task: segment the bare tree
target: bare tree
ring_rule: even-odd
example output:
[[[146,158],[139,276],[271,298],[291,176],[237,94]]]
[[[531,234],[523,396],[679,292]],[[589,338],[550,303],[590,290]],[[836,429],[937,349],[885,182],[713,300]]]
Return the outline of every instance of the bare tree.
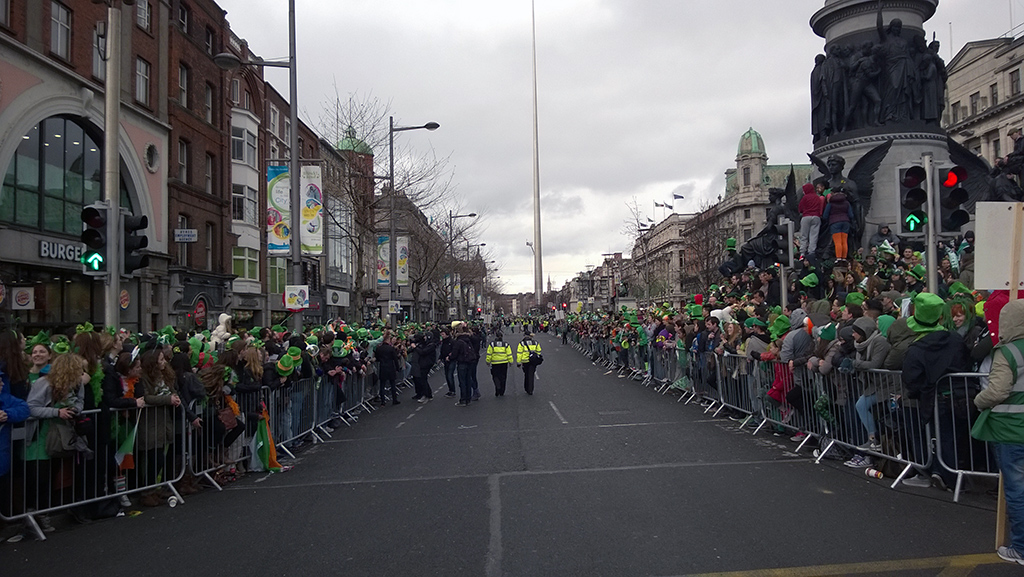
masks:
[[[686,224],[683,229],[684,262],[680,280],[687,291],[700,292],[715,282],[721,276],[717,269],[723,261],[725,241],[728,235],[728,229],[722,227],[718,205],[707,200],[702,200],[697,212]]]
[[[631,260],[634,274],[624,280],[628,286],[629,293],[633,295],[639,303],[644,304],[655,296],[660,296],[668,288],[667,278],[660,278],[656,270],[658,263],[657,257],[651,251],[651,244],[653,240],[652,228],[654,224],[653,220],[645,215],[640,208],[635,196],[630,203],[626,203],[629,214],[623,225],[622,234],[628,237],[632,241]]]

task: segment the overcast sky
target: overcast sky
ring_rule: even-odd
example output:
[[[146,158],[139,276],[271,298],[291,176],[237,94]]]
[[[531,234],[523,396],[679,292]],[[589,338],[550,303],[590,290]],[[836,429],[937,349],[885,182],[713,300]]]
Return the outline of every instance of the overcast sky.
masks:
[[[809,28],[810,16],[825,4],[820,0],[536,0],[541,191],[544,273],[556,289],[588,265],[600,265],[602,253],[629,252],[629,239],[621,233],[633,197],[648,216],[660,221],[664,215],[652,203],[671,201],[674,190],[687,196],[674,205],[677,212],[690,212],[704,199],[714,199],[724,191],[724,170],[734,166],[738,139],[751,126],[763,135],[771,164],[805,163],[809,149],[809,72],[824,43]],[[296,0],[300,116],[314,126],[326,102],[333,101],[335,82],[341,96],[374,97],[390,103],[397,125],[417,125],[436,120],[441,129],[400,133],[403,146],[449,158],[463,209],[483,216],[480,239],[496,262],[507,293],[533,290],[532,237],[532,82],[530,0],[429,0]],[[948,61],[968,41],[1002,36],[1024,20],[1024,0],[941,0],[937,14],[924,26],[942,42],[941,55]],[[287,0],[219,0],[236,35],[247,40],[253,52],[267,59],[288,56]],[[265,76],[281,94],[288,95],[287,71],[268,69]]]

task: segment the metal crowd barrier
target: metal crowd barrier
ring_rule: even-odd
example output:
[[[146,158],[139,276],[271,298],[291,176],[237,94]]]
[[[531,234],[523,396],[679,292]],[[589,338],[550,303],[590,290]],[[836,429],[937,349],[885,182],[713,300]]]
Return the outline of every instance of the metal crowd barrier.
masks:
[[[219,402],[209,399],[201,401],[193,401],[190,407],[192,413],[200,416],[202,423],[199,429],[188,427],[187,445],[188,465],[193,476],[205,478],[216,490],[222,490],[215,474],[222,469],[246,462],[252,457],[249,451],[251,441],[262,416],[262,411],[265,405],[264,398],[261,391],[235,394],[230,397],[239,413],[234,416],[234,424],[229,417],[226,425],[219,415],[220,409],[233,409],[231,404],[227,402],[226,397]]]
[[[22,520],[41,541],[46,539],[39,522],[41,516],[76,507],[117,508],[119,496],[166,488],[169,492],[168,503],[172,506],[185,502],[173,485],[183,477],[185,470],[185,435],[189,426],[180,408],[160,406],[123,410],[99,409],[80,412],[73,423],[58,419],[30,419],[23,423],[1,425],[11,427],[10,457],[12,470],[0,479],[0,518],[8,522]],[[59,437],[61,441],[50,440],[52,435]]]
[[[736,354],[688,353],[685,366],[681,366],[674,350],[666,346],[651,353],[649,371],[644,371],[643,347],[630,347],[630,375],[645,375],[644,383],[655,382],[657,392],[680,391],[678,402],[703,401],[706,413],[726,408],[746,415],[739,428],[755,425],[753,435],[769,424],[777,430],[794,432],[800,450],[817,440],[816,463],[841,447],[847,452],[886,459],[900,465],[891,487],[895,488],[914,467],[922,474],[939,474],[954,491],[954,501],[959,501],[965,477],[998,477],[998,467],[988,443],[971,438],[970,431],[978,414],[973,403],[984,374],[972,373],[945,375],[938,384],[935,405],[922,407],[917,400],[905,399],[900,372],[877,370],[844,372],[836,368],[824,375],[802,366],[791,368],[780,361],[754,361]],[[600,352],[601,345],[595,338],[580,335],[577,347],[583,353]]]

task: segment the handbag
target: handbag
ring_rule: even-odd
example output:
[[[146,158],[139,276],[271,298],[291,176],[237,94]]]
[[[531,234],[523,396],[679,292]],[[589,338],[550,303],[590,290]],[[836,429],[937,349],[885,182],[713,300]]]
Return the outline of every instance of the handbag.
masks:
[[[63,458],[71,456],[76,452],[76,434],[73,428],[61,419],[51,419],[45,442],[45,449],[48,456],[52,458]]]

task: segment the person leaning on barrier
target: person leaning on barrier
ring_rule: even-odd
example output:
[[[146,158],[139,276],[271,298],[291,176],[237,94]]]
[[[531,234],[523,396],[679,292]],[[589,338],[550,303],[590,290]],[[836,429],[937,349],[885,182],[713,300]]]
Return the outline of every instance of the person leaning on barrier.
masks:
[[[9,380],[4,363],[0,361],[0,515],[10,516],[12,511],[7,510],[8,500],[2,496],[11,494],[11,478],[9,474],[11,470],[11,431],[14,425],[23,422],[29,418],[30,412],[29,406],[25,401],[14,396],[9,391]]]
[[[938,401],[940,415],[947,414],[952,410],[949,405],[957,400],[949,396],[949,391],[938,391],[938,383],[942,376],[948,373],[965,372],[970,369],[969,357],[962,338],[955,332],[946,330],[942,318],[945,302],[937,295],[925,292],[917,295],[914,300],[914,315],[907,320],[908,327],[918,335],[909,347],[903,361],[902,380],[906,396],[910,399],[919,400],[921,426],[929,425],[935,419],[933,408]],[[943,489],[952,483],[956,478],[943,468],[933,463],[929,472],[918,470],[919,476],[903,480],[906,485],[922,487],[934,484]],[[954,451],[947,463],[956,463],[954,442],[952,438],[941,442],[944,451]],[[937,434],[944,437],[947,433],[942,426],[951,424],[946,417],[939,423]],[[925,473],[931,473],[930,482]]]
[[[987,387],[975,396],[974,405],[983,411],[976,421],[971,433],[974,438],[990,442],[1002,474],[1010,534],[1010,545],[999,547],[997,553],[1004,560],[1024,565],[1024,300],[1014,300],[1005,305],[999,313],[999,343],[993,352]]]

